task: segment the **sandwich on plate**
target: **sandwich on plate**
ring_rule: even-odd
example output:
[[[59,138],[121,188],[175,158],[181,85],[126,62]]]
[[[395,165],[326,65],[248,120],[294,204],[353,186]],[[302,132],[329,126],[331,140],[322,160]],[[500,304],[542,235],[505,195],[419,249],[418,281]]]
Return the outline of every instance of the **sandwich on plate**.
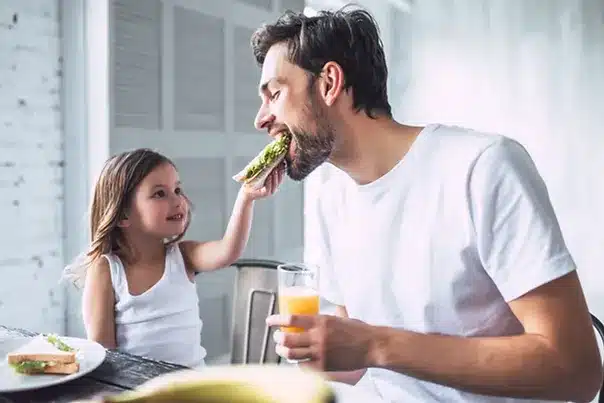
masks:
[[[77,351],[63,342],[60,338],[55,335],[41,335],[33,338],[24,345],[7,355],[7,359],[9,364],[17,373],[29,375],[38,374],[61,374],[66,375],[78,372],[80,367],[76,359],[76,355]]]
[[[270,143],[253,159],[240,172],[233,176],[234,180],[241,183],[254,190],[262,188],[268,176],[284,159],[288,151],[291,140],[291,134],[288,132],[282,132],[278,137]]]

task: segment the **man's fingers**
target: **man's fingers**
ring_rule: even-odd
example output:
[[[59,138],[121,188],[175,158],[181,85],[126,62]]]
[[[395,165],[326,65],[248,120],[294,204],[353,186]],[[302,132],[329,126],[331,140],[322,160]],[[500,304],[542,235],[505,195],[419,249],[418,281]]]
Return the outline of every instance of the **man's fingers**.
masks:
[[[281,345],[277,345],[275,348],[275,352],[280,356],[287,359],[297,360],[312,359],[314,356],[311,350],[312,349],[308,347],[304,348],[289,348],[285,346]]]
[[[294,333],[292,332],[285,332],[280,330],[276,330],[273,335],[273,339],[276,344],[284,346],[290,348],[294,348],[307,347],[311,345],[311,338],[309,332]]]
[[[272,315],[266,318],[266,324],[269,326],[292,326],[307,329],[312,328],[315,322],[315,316],[309,315]]]

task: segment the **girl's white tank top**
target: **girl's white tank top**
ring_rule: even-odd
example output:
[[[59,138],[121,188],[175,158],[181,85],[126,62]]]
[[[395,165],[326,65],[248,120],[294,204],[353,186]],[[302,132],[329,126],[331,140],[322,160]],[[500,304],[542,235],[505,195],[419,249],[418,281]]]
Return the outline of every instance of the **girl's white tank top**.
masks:
[[[195,283],[190,281],[179,246],[175,244],[167,247],[164,274],[158,282],[144,293],[136,296],[130,294],[124,267],[118,256],[113,254],[104,255],[109,262],[112,283],[115,295],[115,312],[116,340],[118,350],[137,355],[195,368],[204,367],[206,351],[201,345],[201,333],[203,325],[199,315],[198,296]]]

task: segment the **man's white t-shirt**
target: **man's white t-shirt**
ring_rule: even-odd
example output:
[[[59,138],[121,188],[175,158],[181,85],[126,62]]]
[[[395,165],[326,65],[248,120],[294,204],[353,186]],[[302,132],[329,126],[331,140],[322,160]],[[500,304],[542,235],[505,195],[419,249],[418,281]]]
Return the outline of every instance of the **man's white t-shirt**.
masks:
[[[503,136],[440,125],[430,125],[423,129],[406,155],[390,172],[370,184],[358,185],[346,176],[335,185],[327,184],[318,202],[316,222],[320,233],[308,247],[307,257],[320,265],[321,296],[333,303],[345,306],[350,317],[372,324],[420,332],[464,336],[502,336],[522,333],[523,328],[506,303],[548,282],[575,270],[575,264],[566,247],[545,186],[531,158],[519,143]],[[360,383],[373,386],[386,402],[524,402],[528,401],[475,395],[382,369],[369,369]]]

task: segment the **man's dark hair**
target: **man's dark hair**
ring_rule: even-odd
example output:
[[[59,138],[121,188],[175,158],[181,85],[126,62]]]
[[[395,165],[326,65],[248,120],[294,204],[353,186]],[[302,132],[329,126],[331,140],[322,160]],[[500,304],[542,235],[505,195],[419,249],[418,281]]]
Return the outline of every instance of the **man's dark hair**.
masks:
[[[387,80],[388,74],[384,51],[377,24],[371,15],[365,10],[357,8],[350,10],[345,7],[337,11],[322,11],[316,16],[309,17],[301,13],[287,11],[274,24],[265,24],[253,33],[251,43],[257,63],[261,66],[264,62],[267,53],[272,46],[278,43],[286,43],[288,50],[288,58],[290,62],[309,72],[313,77],[317,77],[326,63],[332,61],[340,65],[344,73],[344,89],[352,89],[353,105],[357,111],[364,110],[369,117],[375,118],[375,112],[392,117],[391,107],[388,101],[387,90]]]

